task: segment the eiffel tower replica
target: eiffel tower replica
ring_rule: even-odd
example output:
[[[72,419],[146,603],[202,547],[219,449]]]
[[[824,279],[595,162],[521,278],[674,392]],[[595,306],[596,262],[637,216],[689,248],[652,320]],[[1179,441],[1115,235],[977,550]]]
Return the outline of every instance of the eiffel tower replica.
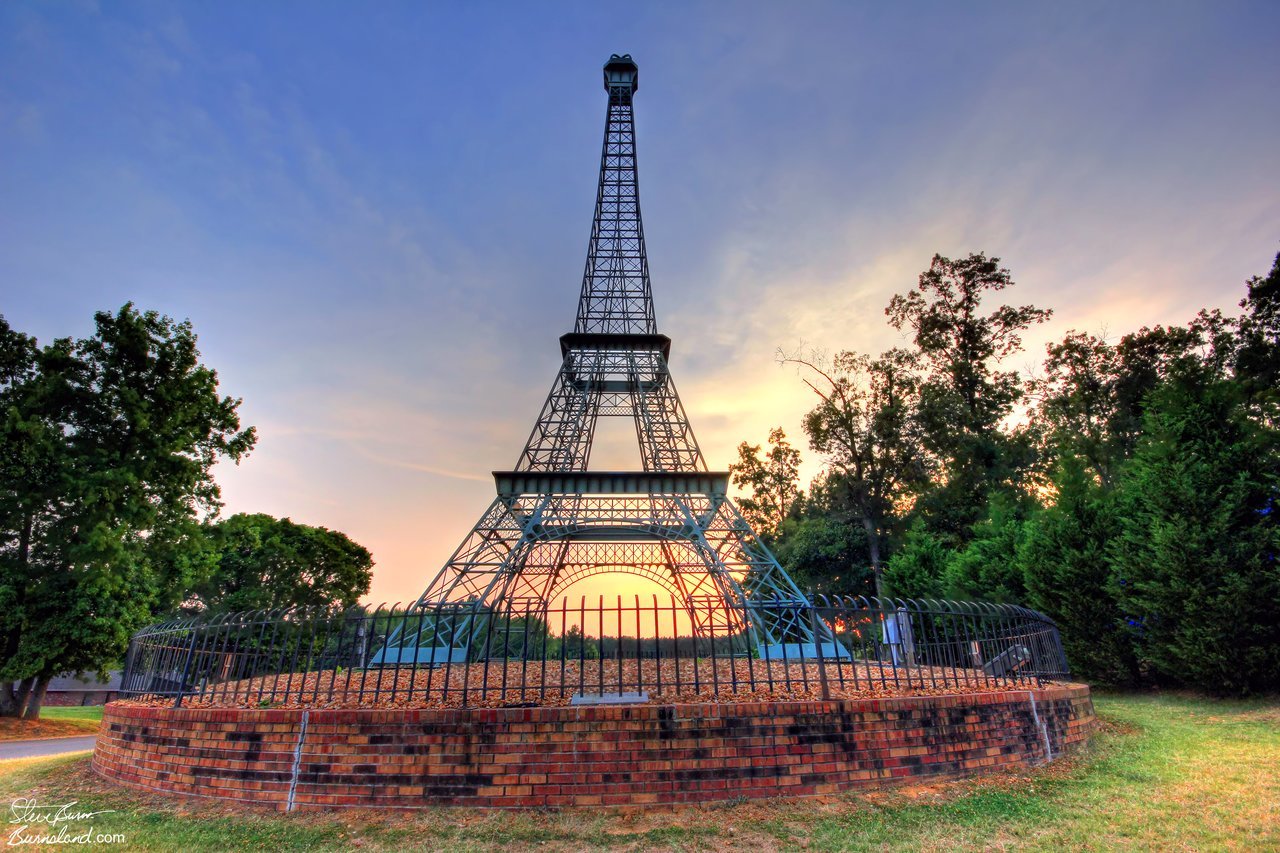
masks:
[[[643,576],[667,591],[684,608],[699,638],[748,631],[762,653],[780,655],[780,644],[813,643],[804,596],[727,496],[729,473],[708,471],[669,371],[670,338],[657,332],[639,203],[633,111],[639,69],[629,55],[615,55],[603,66],[608,108],[595,210],[575,326],[559,340],[564,361],[514,470],[494,472],[497,497],[410,610],[484,606],[487,613],[543,614],[576,582],[604,572]],[[639,446],[641,470],[589,471],[595,429],[600,417],[632,418]],[[428,650],[414,638],[392,636],[376,662],[425,659]],[[465,660],[466,630],[450,631],[456,639],[441,647],[437,621],[431,661]]]

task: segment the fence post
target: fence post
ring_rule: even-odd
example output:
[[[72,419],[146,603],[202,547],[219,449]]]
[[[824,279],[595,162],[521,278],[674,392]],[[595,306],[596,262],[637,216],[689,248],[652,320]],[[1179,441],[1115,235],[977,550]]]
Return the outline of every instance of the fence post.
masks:
[[[816,599],[811,591],[809,598],[809,612],[811,632],[814,640],[818,663],[818,669],[821,697],[823,701],[829,701],[831,697],[829,688],[821,639],[817,626],[816,605]]]
[[[911,622],[911,612],[904,606],[899,606],[894,613],[894,617],[897,621],[897,631],[902,650],[905,665],[909,667],[916,667],[915,653],[914,632]]]
[[[195,644],[196,644],[197,631],[193,628],[191,638],[178,688],[178,694],[175,701],[174,708],[180,708],[194,653]]]
[[[138,652],[138,644],[135,636],[130,639],[127,649],[121,676],[121,693],[127,691],[133,679],[133,670],[136,664],[136,659]]]

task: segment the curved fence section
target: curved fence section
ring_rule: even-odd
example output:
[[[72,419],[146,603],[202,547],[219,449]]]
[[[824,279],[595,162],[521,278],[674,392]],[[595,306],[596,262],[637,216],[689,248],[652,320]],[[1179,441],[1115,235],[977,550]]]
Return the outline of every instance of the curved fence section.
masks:
[[[769,696],[822,699],[1003,689],[1067,680],[1069,673],[1056,625],[1041,613],[1016,606],[974,602],[818,597],[800,601],[755,601],[741,607],[721,601],[632,599],[562,601],[558,607],[510,602],[498,608],[481,602],[442,603],[428,607],[319,608],[231,613],[179,619],[150,626],[132,637],[123,674],[122,697],[154,704],[200,707],[494,707],[661,702],[728,701]],[[753,625],[786,623],[798,626],[795,635],[763,640]]]

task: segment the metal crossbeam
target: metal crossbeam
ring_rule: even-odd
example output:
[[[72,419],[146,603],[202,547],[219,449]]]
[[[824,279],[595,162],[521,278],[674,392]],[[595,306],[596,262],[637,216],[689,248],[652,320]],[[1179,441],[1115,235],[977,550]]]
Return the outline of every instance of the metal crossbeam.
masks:
[[[499,495],[535,495],[551,493],[620,495],[625,494],[706,494],[724,497],[727,492],[729,476],[728,472],[620,472],[598,471],[559,471],[543,473],[515,471],[493,473]]]

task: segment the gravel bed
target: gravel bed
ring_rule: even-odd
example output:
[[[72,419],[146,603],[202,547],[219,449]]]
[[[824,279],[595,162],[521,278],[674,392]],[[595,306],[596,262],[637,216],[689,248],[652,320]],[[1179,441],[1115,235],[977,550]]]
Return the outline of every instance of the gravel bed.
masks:
[[[731,703],[771,700],[816,701],[821,698],[824,669],[829,697],[837,700],[925,695],[953,695],[1034,686],[1034,681],[987,677],[981,670],[949,667],[899,667],[877,662],[768,662],[744,659],[718,660],[682,658],[678,660],[495,661],[432,667],[354,670],[328,670],[232,680],[206,686],[202,694],[182,699],[184,708],[430,708],[566,706],[576,694],[647,693],[650,703]],[[121,701],[134,705],[165,706],[173,704],[172,697],[146,696]]]

